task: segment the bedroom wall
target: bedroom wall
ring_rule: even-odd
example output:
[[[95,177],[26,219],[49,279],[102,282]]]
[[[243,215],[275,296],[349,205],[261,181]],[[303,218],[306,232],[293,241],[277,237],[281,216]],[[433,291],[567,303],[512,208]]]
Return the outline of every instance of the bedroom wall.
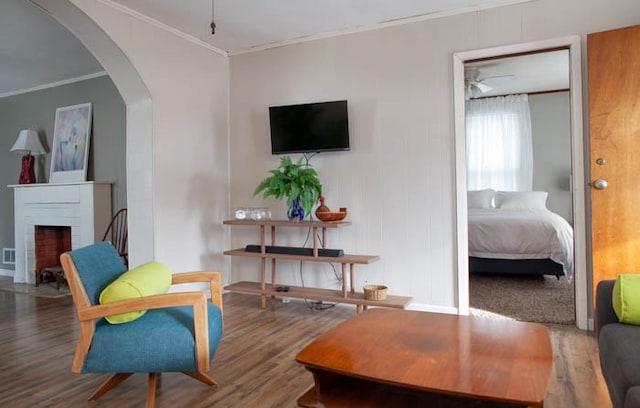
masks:
[[[560,215],[571,224],[573,223],[572,206],[572,198],[569,184],[571,169],[571,138],[570,115],[570,96],[569,92],[534,95],[529,95],[529,101],[531,116],[534,163],[533,190],[548,191],[547,208]]]
[[[567,0],[560,3],[552,0],[541,0],[276,48],[231,57],[231,125],[230,166],[231,208],[248,205],[270,207],[275,217],[282,218],[285,209],[281,203],[251,197],[252,189],[278,161],[269,151],[267,108],[271,105],[338,99],[349,99],[352,151],[347,153],[320,154],[311,161],[324,183],[327,206],[348,208],[353,226],[329,233],[330,247],[344,248],[347,252],[381,255],[381,262],[356,268],[356,285],[359,289],[364,282],[387,284],[390,293],[414,296],[415,308],[450,311],[456,307],[455,176],[452,56],[454,52],[579,34],[584,40],[587,33],[638,23],[640,2],[629,0],[607,3],[596,0]],[[331,269],[317,265],[303,265],[305,285],[334,288],[339,285]],[[233,259],[230,280],[258,279],[258,264],[251,260]],[[278,268],[282,283],[301,284],[299,264],[289,264]],[[231,230],[232,247],[256,242],[258,234],[245,228]],[[295,245],[304,243],[303,231],[286,231],[278,243]]]
[[[105,75],[97,78],[27,93],[0,98],[0,132],[3,142],[0,151],[0,185],[4,192],[0,196],[0,248],[14,248],[14,218],[13,191],[5,186],[17,183],[21,167],[21,155],[9,151],[15,141],[20,130],[27,128],[36,129],[43,143],[50,151],[53,137],[55,112],[56,108],[88,102],[92,102],[92,132],[90,146],[91,151],[87,179],[92,180],[113,182],[112,205],[114,209],[125,207],[127,202],[126,183],[126,132],[125,127],[126,111],[124,103],[118,91],[109,77]],[[36,173],[39,183],[46,183],[49,178],[51,153],[36,159]],[[0,269],[13,271],[15,266],[2,264]]]

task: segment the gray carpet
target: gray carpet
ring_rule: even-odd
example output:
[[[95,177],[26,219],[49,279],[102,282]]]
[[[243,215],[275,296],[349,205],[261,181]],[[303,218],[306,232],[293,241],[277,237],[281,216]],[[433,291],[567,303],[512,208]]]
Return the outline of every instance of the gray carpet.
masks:
[[[574,285],[563,277],[559,280],[553,276],[526,276],[491,274],[479,274],[475,273],[470,275],[470,299],[471,315],[483,316],[531,322],[571,325],[575,325],[575,314]]]

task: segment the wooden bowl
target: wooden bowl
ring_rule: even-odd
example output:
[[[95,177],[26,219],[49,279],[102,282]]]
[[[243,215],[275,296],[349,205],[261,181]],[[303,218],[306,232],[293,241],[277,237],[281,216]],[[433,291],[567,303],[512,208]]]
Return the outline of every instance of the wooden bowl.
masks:
[[[338,212],[316,212],[315,214],[318,219],[324,222],[335,222],[343,220],[346,217],[347,213],[346,211],[342,211]]]

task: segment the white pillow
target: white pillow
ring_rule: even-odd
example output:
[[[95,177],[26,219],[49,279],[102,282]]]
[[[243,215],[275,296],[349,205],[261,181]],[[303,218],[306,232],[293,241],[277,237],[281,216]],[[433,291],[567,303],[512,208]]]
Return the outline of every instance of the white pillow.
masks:
[[[469,209],[487,209],[494,208],[493,201],[495,190],[491,189],[486,189],[482,190],[475,190],[467,192],[467,201]]]
[[[546,209],[546,200],[549,192],[541,191],[515,192],[498,191],[495,195],[495,202],[496,208],[509,209],[531,209],[533,210]]]

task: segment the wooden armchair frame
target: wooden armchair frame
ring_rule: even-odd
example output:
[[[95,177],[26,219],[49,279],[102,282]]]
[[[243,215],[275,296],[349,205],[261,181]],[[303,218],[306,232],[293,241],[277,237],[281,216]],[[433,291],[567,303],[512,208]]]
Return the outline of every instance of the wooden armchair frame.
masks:
[[[178,306],[192,306],[194,311],[194,326],[197,362],[197,371],[183,373],[208,385],[217,385],[216,381],[205,373],[210,369],[207,309],[207,300],[205,292],[177,292],[119,301],[103,305],[91,305],[74,263],[69,254],[65,253],[60,257],[76,308],[79,325],[79,335],[76,350],[72,364],[72,372],[81,373],[87,355],[95,332],[95,325],[97,320],[110,315],[141,310],[147,310]],[[180,284],[209,282],[211,294],[211,302],[223,310],[221,274],[215,271],[199,271],[173,274],[171,285]],[[134,373],[115,373],[103,385],[90,396],[89,400],[95,400],[119,384]],[[153,407],[155,400],[155,388],[160,373],[149,373],[149,377],[147,397],[147,407]]]

